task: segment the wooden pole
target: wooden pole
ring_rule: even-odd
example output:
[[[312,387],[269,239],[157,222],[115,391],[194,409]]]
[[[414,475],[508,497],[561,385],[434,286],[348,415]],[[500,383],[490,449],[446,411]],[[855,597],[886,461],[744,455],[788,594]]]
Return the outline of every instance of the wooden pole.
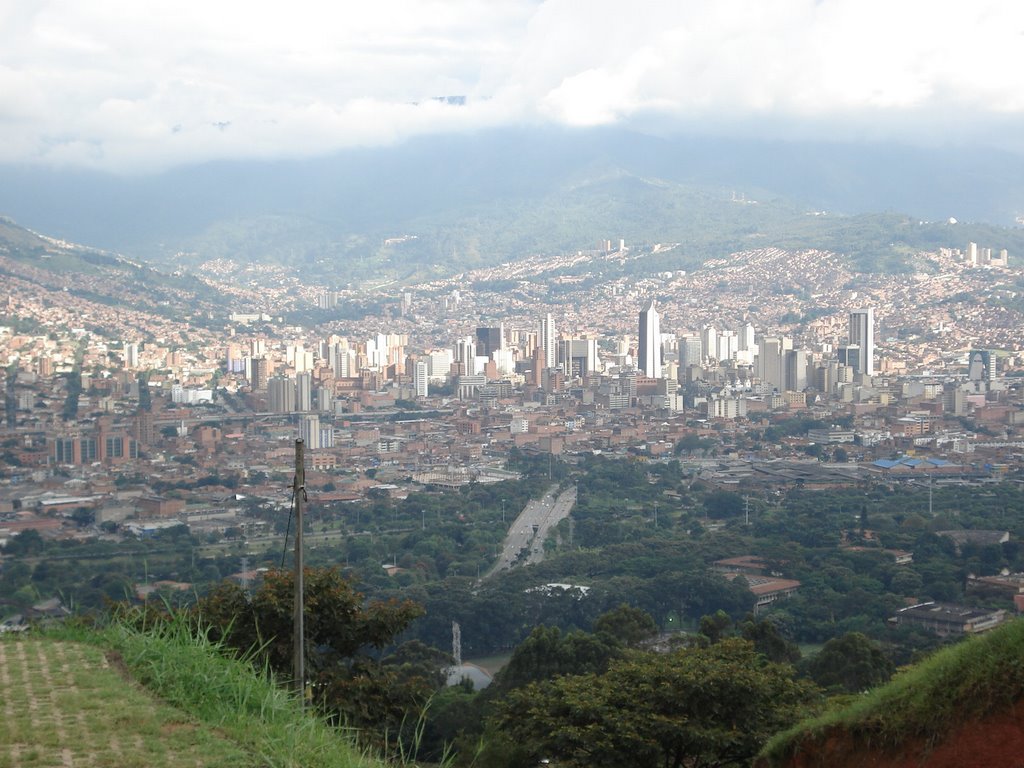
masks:
[[[304,641],[304,610],[303,515],[303,504],[305,500],[304,475],[304,441],[300,438],[295,441],[295,456],[296,466],[293,490],[295,502],[295,531],[294,584],[295,588],[294,599],[293,632],[293,684],[301,706],[305,698]]]

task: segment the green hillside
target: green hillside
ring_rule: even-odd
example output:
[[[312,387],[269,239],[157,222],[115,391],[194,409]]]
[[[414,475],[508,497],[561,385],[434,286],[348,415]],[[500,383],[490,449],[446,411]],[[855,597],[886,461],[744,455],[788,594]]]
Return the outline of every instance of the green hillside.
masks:
[[[899,674],[888,684],[854,700],[847,706],[801,724],[771,740],[762,752],[760,766],[786,766],[800,754],[803,766],[819,764],[806,756],[826,752],[828,744],[841,746],[848,751],[870,750],[890,754],[918,749],[924,756],[961,728],[984,720],[988,717],[1011,712],[1024,695],[1024,621],[1017,620],[991,632],[943,649],[925,661]]]
[[[0,637],[0,679],[3,689],[3,715],[0,719],[0,768],[23,766],[137,766],[141,768],[295,766],[314,768],[376,768],[382,764],[359,753],[339,730],[298,709],[290,696],[253,672],[247,663],[225,658],[212,645],[173,626],[159,633],[140,633],[119,626],[102,632],[55,636],[23,635]]]

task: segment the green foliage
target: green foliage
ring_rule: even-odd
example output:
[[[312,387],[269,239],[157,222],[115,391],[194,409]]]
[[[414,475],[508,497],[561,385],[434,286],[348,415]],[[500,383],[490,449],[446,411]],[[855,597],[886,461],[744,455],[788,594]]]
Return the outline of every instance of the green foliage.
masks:
[[[605,634],[595,635],[582,632],[563,633],[556,627],[541,626],[534,629],[528,637],[517,646],[507,665],[497,674],[493,686],[497,692],[504,693],[533,683],[552,679],[564,675],[575,675],[604,672],[611,660],[622,655],[623,650],[617,641]]]
[[[653,618],[644,610],[623,603],[615,608],[601,615],[594,621],[593,628],[594,633],[602,633],[610,636],[623,645],[633,647],[657,634],[658,628]]]
[[[562,677],[543,684],[534,684],[510,694],[500,717],[501,728],[538,758],[551,758],[568,766],[678,768],[691,765],[745,765],[773,733],[805,712],[813,694],[811,686],[792,677],[792,667],[763,662],[748,641],[728,640],[706,648],[685,648],[666,655],[636,652],[612,662],[606,673]]]
[[[438,683],[416,673],[402,661],[386,668],[368,652],[385,648],[423,609],[409,601],[393,601],[364,604],[363,598],[336,569],[307,569],[304,576],[305,600],[306,671],[324,709],[358,727],[373,729],[377,745],[389,729],[392,733],[415,720],[415,714]],[[200,626],[208,626],[212,637],[265,665],[279,677],[287,679],[292,671],[294,580],[291,572],[269,571],[261,587],[251,599],[238,585],[226,582],[201,599],[194,611]]]
[[[824,648],[808,663],[808,671],[813,680],[820,686],[826,689],[851,693],[858,693],[888,681],[894,670],[893,664],[876,644],[860,632],[852,632],[825,642]]]
[[[971,638],[941,650],[919,664],[900,673],[890,682],[857,699],[847,707],[801,724],[773,738],[760,755],[768,766],[788,765],[793,754],[812,739],[821,739],[838,730],[845,730],[853,744],[871,744],[894,752],[906,741],[915,739],[932,746],[961,724],[1010,708],[1024,696],[1024,666],[1020,661],[1024,656],[1024,621],[1017,620],[983,635]]]
[[[344,733],[330,726],[322,719],[301,709],[291,695],[257,672],[246,658],[231,658],[225,646],[211,640],[207,633],[196,630],[181,615],[139,628],[120,622],[90,641],[112,644],[133,676],[162,700],[182,709],[198,720],[219,729],[265,765],[281,767],[299,765],[315,768],[369,768],[380,764],[359,751]]]

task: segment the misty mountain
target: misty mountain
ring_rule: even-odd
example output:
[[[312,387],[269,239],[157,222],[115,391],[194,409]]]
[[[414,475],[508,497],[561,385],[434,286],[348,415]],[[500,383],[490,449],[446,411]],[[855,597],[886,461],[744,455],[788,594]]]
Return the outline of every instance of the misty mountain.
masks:
[[[621,130],[522,129],[419,138],[394,147],[352,150],[325,158],[211,163],[135,177],[120,177],[97,172],[24,166],[0,166],[0,212],[47,234],[155,261],[179,263],[216,257],[308,263],[311,267],[427,273],[540,253],[591,247],[598,238],[625,238],[631,242],[684,241],[697,251],[734,248],[760,236],[776,241],[801,234],[834,241],[835,216],[903,211],[900,221],[959,219],[1007,226],[1024,210],[1024,158],[988,150],[926,149],[877,144],[813,144],[706,138],[665,138]],[[383,247],[384,238],[417,235],[398,246]],[[830,214],[809,225],[807,212],[823,210]]]

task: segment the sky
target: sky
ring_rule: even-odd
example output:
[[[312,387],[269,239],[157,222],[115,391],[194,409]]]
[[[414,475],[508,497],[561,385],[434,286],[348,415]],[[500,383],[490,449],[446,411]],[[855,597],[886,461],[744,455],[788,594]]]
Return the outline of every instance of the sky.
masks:
[[[1024,4],[1018,0],[555,0],[395,0],[269,3],[252,0],[0,0],[0,161],[91,168],[130,174],[219,159],[306,157],[351,147],[390,145],[414,136],[516,126],[614,126],[659,133],[987,146],[1024,153]],[[441,102],[434,97],[464,97],[464,103]]]

